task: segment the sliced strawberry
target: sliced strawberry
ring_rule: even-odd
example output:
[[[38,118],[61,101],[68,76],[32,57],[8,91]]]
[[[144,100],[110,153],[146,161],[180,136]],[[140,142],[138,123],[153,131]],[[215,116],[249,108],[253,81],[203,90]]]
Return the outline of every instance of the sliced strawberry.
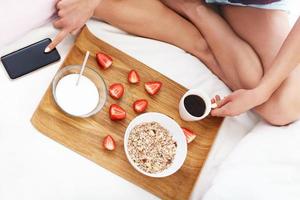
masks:
[[[136,72],[138,71],[132,70],[131,70],[128,75],[128,82],[134,84],[136,84],[140,82],[140,78],[138,73]]]
[[[114,139],[113,140],[112,136],[108,135],[104,138],[103,143],[104,148],[106,148],[106,149],[111,151],[115,149],[116,147],[116,145]]]
[[[126,118],[126,114],[125,110],[116,104],[112,104],[109,109],[109,111],[110,119],[114,121],[117,120],[121,120]]]
[[[147,109],[148,105],[148,101],[145,99],[138,99],[140,100],[136,100],[133,104],[133,108],[136,113],[141,113],[145,111]]]
[[[196,134],[194,133],[190,130],[186,128],[182,127],[182,129],[186,137],[187,143],[190,143],[196,138]]]
[[[110,67],[111,66],[113,61],[111,57],[103,53],[100,52],[96,54],[97,61],[99,65],[102,69],[106,69]]]
[[[109,93],[112,98],[117,99],[121,98],[123,96],[124,92],[124,86],[122,84],[118,83],[113,83],[115,84],[110,85],[109,89]]]
[[[145,85],[145,90],[149,93],[147,94],[153,95],[157,94],[159,91],[162,85],[162,83],[158,81],[154,81],[150,82],[146,82]]]

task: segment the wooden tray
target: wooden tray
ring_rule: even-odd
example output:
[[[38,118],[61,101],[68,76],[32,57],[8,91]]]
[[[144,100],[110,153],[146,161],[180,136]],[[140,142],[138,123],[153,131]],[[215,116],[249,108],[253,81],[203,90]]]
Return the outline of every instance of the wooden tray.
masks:
[[[73,118],[63,113],[54,103],[50,87],[46,92],[32,118],[31,123],[42,133],[110,171],[139,186],[159,197],[163,199],[178,200],[188,199],[197,178],[204,164],[206,158],[223,119],[209,117],[200,122],[185,122],[180,119],[178,112],[178,104],[181,97],[186,91],[185,88],[154,70],[97,38],[85,27],[77,39],[74,45],[63,63],[62,67],[74,64],[81,64],[85,53],[88,49],[92,53],[88,61],[88,65],[93,67],[101,73],[107,85],[117,82],[122,82],[125,86],[125,95],[121,100],[117,101],[109,97],[102,111],[94,116],[85,119]],[[165,178],[153,178],[147,177],[134,170],[127,160],[123,148],[123,137],[126,127],[133,118],[137,116],[132,109],[132,103],[139,98],[143,98],[148,99],[149,103],[148,111],[154,111],[163,113],[175,119],[180,125],[188,128],[198,133],[197,137],[193,143],[189,144],[188,149],[188,156],[182,168],[175,174]],[[111,103],[117,103],[123,107],[127,112],[127,117],[124,121],[114,122],[109,119],[108,113],[108,109]],[[95,58],[95,54],[100,51],[112,56],[114,62],[112,67],[104,71],[99,69]],[[157,80],[163,82],[163,87],[158,95],[151,97],[144,91],[143,82]],[[116,150],[111,152],[106,150],[102,147],[102,140],[107,134],[111,134],[116,141],[117,146]],[[141,83],[137,86],[127,84],[127,74],[132,69],[136,69],[141,76]]]

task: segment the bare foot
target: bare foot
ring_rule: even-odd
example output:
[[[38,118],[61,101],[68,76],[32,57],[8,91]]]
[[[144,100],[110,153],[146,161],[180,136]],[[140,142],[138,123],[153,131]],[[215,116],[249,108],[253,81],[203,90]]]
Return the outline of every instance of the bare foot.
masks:
[[[163,3],[170,8],[179,14],[185,17],[186,18],[188,18],[187,13],[189,13],[189,11],[195,9],[199,6],[205,4],[202,0],[161,0],[162,4]]]

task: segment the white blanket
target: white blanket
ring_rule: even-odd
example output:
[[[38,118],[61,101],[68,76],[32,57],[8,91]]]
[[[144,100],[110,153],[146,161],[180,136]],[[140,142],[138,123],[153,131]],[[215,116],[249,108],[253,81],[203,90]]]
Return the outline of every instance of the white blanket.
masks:
[[[261,121],[239,144],[234,151],[222,165],[219,170],[218,174],[214,180],[213,185],[206,194],[204,200],[291,200],[300,200],[300,121],[285,127],[273,127]]]
[[[0,0],[0,24],[1,28],[0,35],[0,48],[17,38],[21,36],[28,31],[29,31],[36,27],[45,24],[48,20],[49,22],[51,17],[55,12],[55,4],[56,0],[12,0]]]

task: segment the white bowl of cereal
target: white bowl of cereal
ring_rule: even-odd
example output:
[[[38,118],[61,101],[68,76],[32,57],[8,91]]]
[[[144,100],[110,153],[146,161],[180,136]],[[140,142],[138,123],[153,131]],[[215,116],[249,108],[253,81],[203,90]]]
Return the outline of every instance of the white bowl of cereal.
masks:
[[[124,138],[124,147],[126,155],[131,165],[139,172],[147,176],[159,178],[169,176],[179,170],[183,164],[187,155],[187,145],[185,136],[180,126],[171,118],[161,113],[150,112],[140,115],[131,121],[126,130]]]

